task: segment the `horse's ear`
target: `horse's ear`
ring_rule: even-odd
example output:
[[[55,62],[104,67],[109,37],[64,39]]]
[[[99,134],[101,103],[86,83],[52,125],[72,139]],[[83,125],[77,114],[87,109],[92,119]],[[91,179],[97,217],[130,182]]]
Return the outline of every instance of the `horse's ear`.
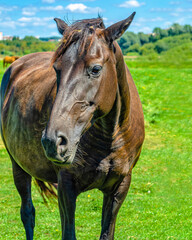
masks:
[[[62,20],[58,18],[54,18],[55,21],[57,25],[58,30],[63,36],[64,31],[67,29],[68,25]]]
[[[127,29],[131,23],[136,13],[137,12],[133,12],[127,19],[123,20],[112,25],[104,30],[104,32],[106,40],[110,42],[111,43],[115,40],[119,38]]]

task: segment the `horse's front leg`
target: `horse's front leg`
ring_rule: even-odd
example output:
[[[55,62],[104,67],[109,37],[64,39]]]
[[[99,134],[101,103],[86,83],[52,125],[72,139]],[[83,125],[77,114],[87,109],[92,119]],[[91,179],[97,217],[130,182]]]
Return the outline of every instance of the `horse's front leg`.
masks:
[[[117,189],[112,193],[104,193],[103,205],[102,216],[102,229],[101,233],[100,240],[113,240],[114,238],[115,224],[117,215],[120,208],[126,196],[130,185],[131,179],[131,174],[128,174],[123,180]]]
[[[33,238],[33,233],[35,225],[35,209],[32,202],[31,195],[31,176],[24,171],[14,160],[11,156],[10,157],[12,161],[13,172],[14,182],[17,189],[20,195],[22,203],[21,204],[20,215],[21,213],[21,219],[23,223],[25,229],[26,235],[26,239],[28,240],[32,240]]]
[[[58,178],[58,198],[60,214],[61,218],[62,232],[62,240],[76,240],[75,231],[75,212],[76,204],[77,192],[73,176],[65,170],[61,170],[59,173]]]

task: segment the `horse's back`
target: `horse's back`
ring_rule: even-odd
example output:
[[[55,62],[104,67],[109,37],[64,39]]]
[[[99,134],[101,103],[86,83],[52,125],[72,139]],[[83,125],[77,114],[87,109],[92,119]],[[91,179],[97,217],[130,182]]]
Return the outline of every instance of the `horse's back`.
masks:
[[[11,100],[16,100],[19,105],[19,110],[22,117],[29,117],[27,113],[32,110],[37,110],[40,112],[42,108],[45,101],[47,101],[46,97],[51,94],[56,82],[56,78],[55,73],[53,69],[50,65],[52,54],[50,51],[45,53],[40,53],[30,54],[23,57],[19,59],[10,66],[5,73],[2,80],[1,87],[1,96],[2,108],[10,107]],[[54,98],[55,93],[50,96]]]
[[[6,71],[3,77],[1,84],[1,97],[4,98],[6,89],[8,91],[7,87],[11,87],[12,84],[22,78],[22,82],[24,83],[28,81],[29,81],[29,75],[34,72],[39,73],[39,76],[36,75],[35,77],[40,77],[44,76],[42,71],[47,72],[48,68],[49,70],[50,65],[51,58],[53,53],[49,52],[44,52],[46,53],[37,53],[26,55],[18,59],[17,60],[17,61],[10,65],[10,66]],[[53,74],[53,70],[51,68],[50,70],[52,70],[52,74]],[[34,80],[34,75],[33,78]]]
[[[1,89],[1,111],[2,137],[9,152],[19,165],[33,176],[41,179],[43,177],[38,174],[35,169],[39,168],[39,172],[43,175],[48,171],[52,171],[49,161],[45,157],[41,144],[41,136],[49,117],[50,111],[54,101],[56,93],[56,75],[53,69],[50,65],[52,55],[51,51],[46,53],[40,53],[30,54],[20,58],[7,69],[2,80]],[[37,168],[33,167],[37,164]],[[43,172],[42,169],[46,169]]]

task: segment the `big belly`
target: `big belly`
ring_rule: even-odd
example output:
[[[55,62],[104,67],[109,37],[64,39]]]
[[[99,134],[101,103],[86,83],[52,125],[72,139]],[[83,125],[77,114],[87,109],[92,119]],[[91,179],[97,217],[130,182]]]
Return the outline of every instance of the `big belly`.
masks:
[[[58,168],[50,161],[45,156],[41,142],[42,131],[44,130],[47,121],[41,117],[41,114],[33,113],[30,117],[29,115],[23,116],[17,109],[17,107],[12,108],[10,104],[10,107],[8,111],[4,110],[2,116],[3,120],[2,125],[4,141],[9,152],[15,161],[28,173],[32,176],[43,181],[52,182],[57,182],[57,174]]]

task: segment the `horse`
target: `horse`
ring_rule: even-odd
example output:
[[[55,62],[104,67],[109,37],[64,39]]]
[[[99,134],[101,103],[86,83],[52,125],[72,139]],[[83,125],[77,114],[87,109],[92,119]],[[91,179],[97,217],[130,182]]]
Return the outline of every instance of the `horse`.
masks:
[[[76,200],[80,193],[96,188],[103,192],[103,204],[100,240],[114,240],[114,235],[116,218],[119,210],[127,194],[131,181],[132,170],[139,158],[144,140],[144,120],[141,102],[137,90],[130,73],[125,63],[120,47],[116,41],[127,29],[131,23],[135,14],[135,11],[129,17],[106,28],[101,18],[80,20],[69,25],[59,18],[55,18],[58,31],[64,36],[55,52],[34,53],[21,57],[8,68],[3,77],[1,88],[1,126],[2,138],[12,163],[14,182],[21,198],[21,217],[25,230],[27,240],[33,240],[35,221],[35,210],[31,197],[31,182],[32,178],[36,179],[43,193],[55,194],[53,186],[57,186],[58,205],[60,213],[62,233],[62,240],[75,240],[75,218]]]
[[[4,68],[8,66],[7,65],[12,63],[16,60],[20,58],[17,56],[5,56],[3,60],[3,66]]]

